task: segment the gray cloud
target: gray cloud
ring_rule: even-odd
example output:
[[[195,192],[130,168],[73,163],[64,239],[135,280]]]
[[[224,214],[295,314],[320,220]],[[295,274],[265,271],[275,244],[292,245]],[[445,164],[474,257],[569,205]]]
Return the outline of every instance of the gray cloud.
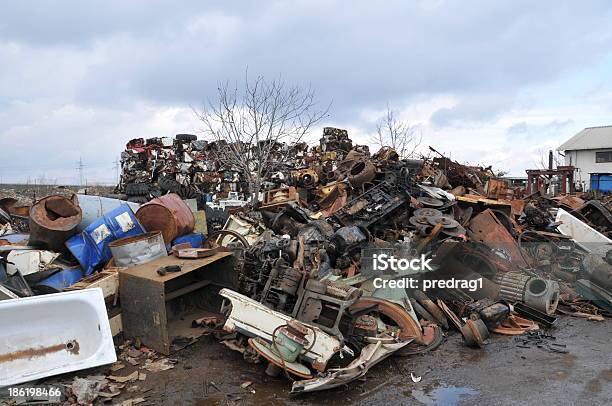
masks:
[[[156,132],[155,115],[165,109],[197,107],[214,95],[219,80],[241,80],[247,65],[252,75],[281,76],[289,82],[313,85],[322,103],[333,101],[330,122],[351,123],[367,132],[373,124],[361,118],[363,109],[382,109],[388,101],[395,106],[442,96],[452,97],[456,104],[438,108],[423,118],[436,127],[491,124],[517,105],[521,92],[591,65],[612,52],[612,37],[608,28],[612,13],[608,2],[569,3],[516,1],[507,3],[446,1],[388,2],[383,6],[364,1],[347,2],[306,0],[290,2],[229,2],[112,1],[96,3],[77,1],[3,2],[0,6],[0,118],[0,148],[15,148],[17,135],[26,134],[40,143],[50,140],[98,153],[86,152],[89,161],[112,160],[127,139]],[[59,164],[64,160],[74,160],[74,156],[53,158],[36,148],[29,148],[34,163]],[[4,159],[9,163],[22,164],[17,155]],[[192,126],[183,116],[179,125]]]
[[[273,2],[256,9],[248,2],[222,9],[215,3],[186,2],[179,7],[170,2],[105,2],[93,7],[88,3],[47,2],[4,4],[5,23],[0,31],[2,36],[23,44],[77,47],[84,58],[96,56],[79,84],[79,100],[107,103],[109,99],[140,98],[165,102],[201,102],[218,80],[239,78],[248,64],[254,72],[269,75],[284,74],[288,79],[313,83],[323,97],[336,99],[343,108],[349,102],[356,107],[375,102],[404,98],[417,93],[477,91],[494,93],[557,76],[562,72],[594,59],[610,49],[611,39],[605,24],[611,16],[606,1],[575,4],[516,2],[505,4],[484,2],[469,8],[462,2],[393,2],[385,7],[372,7],[371,2],[354,2],[350,8],[339,2]]]
[[[523,134],[527,132],[527,123],[525,122],[519,122],[521,123],[516,123],[511,126],[507,129],[506,133],[508,136],[517,135]]]
[[[462,97],[455,106],[442,108],[436,111],[431,115],[430,120],[434,126],[443,127],[464,122],[485,122],[495,120],[503,111],[507,111],[513,105],[513,94],[505,92],[496,94],[491,93],[479,94],[473,93]]]
[[[538,124],[528,124],[524,122],[514,124],[507,128],[506,133],[506,141],[508,143],[525,140],[535,140],[534,144],[538,142],[545,142],[559,138],[568,137],[573,133],[571,132],[581,130],[575,128],[575,122],[571,119],[564,120],[554,120],[549,122]]]

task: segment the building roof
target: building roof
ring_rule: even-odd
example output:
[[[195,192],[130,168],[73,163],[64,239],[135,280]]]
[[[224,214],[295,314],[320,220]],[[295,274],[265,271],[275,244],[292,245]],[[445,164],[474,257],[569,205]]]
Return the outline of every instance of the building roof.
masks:
[[[572,137],[556,149],[560,151],[595,149],[608,148],[612,148],[612,125],[607,126],[589,127],[584,129]]]

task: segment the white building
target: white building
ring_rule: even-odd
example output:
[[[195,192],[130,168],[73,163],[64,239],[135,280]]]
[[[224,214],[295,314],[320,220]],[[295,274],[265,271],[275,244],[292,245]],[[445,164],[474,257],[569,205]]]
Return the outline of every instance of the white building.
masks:
[[[574,176],[576,183],[582,185],[583,190],[596,189],[604,191],[612,191],[612,126],[603,126],[599,127],[592,127],[586,128],[561,145],[557,150],[562,152],[565,157],[565,165],[572,166],[576,168]]]

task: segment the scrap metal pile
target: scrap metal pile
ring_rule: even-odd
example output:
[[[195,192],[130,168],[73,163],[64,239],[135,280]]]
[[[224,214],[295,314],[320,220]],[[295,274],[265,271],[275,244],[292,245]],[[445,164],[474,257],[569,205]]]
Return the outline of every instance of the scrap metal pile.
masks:
[[[469,346],[482,347],[493,333],[515,335],[555,326],[555,314],[564,313],[600,321],[612,311],[612,249],[609,199],[585,201],[574,195],[551,199],[539,192],[524,197],[524,190],[510,188],[488,168],[466,166],[440,155],[430,159],[400,159],[392,148],[383,148],[372,156],[366,147],[353,145],[345,131],[327,128],[307,167],[296,167],[276,178],[285,180],[277,188],[263,191],[263,199],[254,207],[248,206],[231,214],[216,242],[234,250],[238,283],[237,292],[226,290],[219,292],[227,300],[225,329],[235,334],[221,340],[230,348],[242,352],[246,360],[266,360],[269,375],[285,374],[293,380],[292,392],[316,391],[338,386],[364,375],[371,366],[392,354],[411,355],[433,349],[442,342],[446,330],[457,329]],[[395,269],[373,266],[383,254],[407,262],[419,259],[432,265],[419,269]]]
[[[127,195],[130,201],[141,203],[169,192],[176,193],[183,198],[201,197],[206,201],[229,198],[230,194],[243,199],[249,194],[248,186],[241,170],[224,159],[225,143],[198,140],[196,136],[191,134],[177,134],[174,138],[170,137],[144,139],[140,138],[129,141],[121,155],[121,176],[116,191]],[[304,166],[313,156],[309,146],[305,143],[290,146],[276,142],[276,147],[268,161],[271,171],[279,175],[292,169]],[[264,187],[272,187],[282,180],[271,176]],[[289,161],[285,161],[288,156],[293,158]]]
[[[112,330],[167,355],[196,336],[175,331],[172,321],[193,320],[193,326],[215,334],[228,348],[241,352],[247,361],[267,363],[266,374],[290,378],[293,393],[316,391],[343,385],[365,375],[372,366],[392,355],[408,356],[434,350],[456,329],[470,347],[480,348],[497,334],[544,338],[535,330],[554,328],[558,313],[601,321],[612,313],[612,198],[569,195],[550,198],[540,191],[526,196],[524,190],[510,188],[489,168],[462,165],[436,152],[433,158],[403,159],[389,146],[371,154],[367,146],[354,145],[345,130],[326,128],[318,146],[279,144],[269,177],[263,180],[258,199],[251,200],[245,174],[222,163],[219,145],[198,140],[191,136],[130,141],[122,157],[123,172],[118,190],[127,194],[131,203],[94,196],[48,196],[27,207],[17,207],[14,200],[0,200],[0,295],[0,323],[15,321],[16,308],[37,307],[34,299],[55,292],[58,303],[65,295],[112,280],[101,296],[101,314],[79,314],[83,326],[106,311],[110,320],[120,313],[123,325]],[[11,367],[18,377],[43,377],[38,363],[21,359]],[[67,328],[65,317],[57,322],[76,337],[63,336],[69,354],[91,331]],[[220,206],[221,216],[206,209],[229,197],[241,199],[231,208]],[[37,335],[23,332],[23,346],[39,347],[53,344],[36,342]],[[90,363],[77,363],[82,368],[114,361],[108,354]],[[0,362],[12,363],[23,348],[16,346],[10,358],[0,352]],[[210,303],[217,314],[193,315]],[[19,382],[1,375],[0,384]],[[26,222],[28,230],[15,226]]]

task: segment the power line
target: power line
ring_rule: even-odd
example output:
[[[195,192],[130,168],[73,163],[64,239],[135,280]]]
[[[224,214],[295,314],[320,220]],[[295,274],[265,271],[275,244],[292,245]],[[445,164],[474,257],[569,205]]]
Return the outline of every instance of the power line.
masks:
[[[80,156],[78,163],[78,167],[76,168],[79,174],[80,186],[83,186],[83,171],[85,166],[82,161],[82,159]]]

